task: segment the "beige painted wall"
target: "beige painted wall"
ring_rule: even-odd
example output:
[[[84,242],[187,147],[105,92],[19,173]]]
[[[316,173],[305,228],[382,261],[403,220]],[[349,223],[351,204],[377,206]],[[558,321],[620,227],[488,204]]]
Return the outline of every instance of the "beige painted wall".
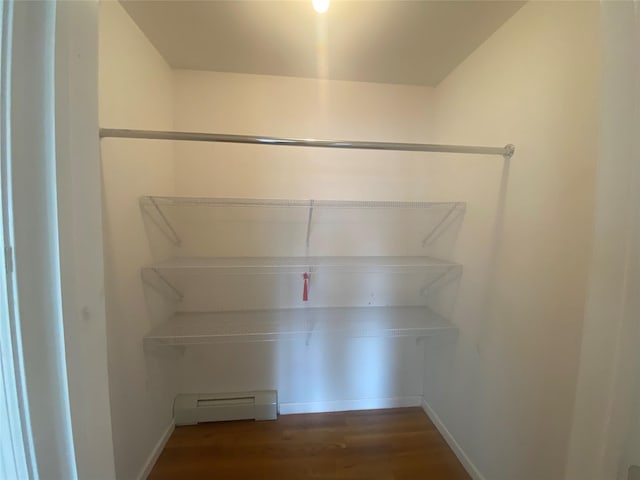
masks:
[[[637,48],[640,37],[640,11],[633,2],[607,2],[602,5],[601,25],[602,29],[603,63],[600,122],[600,146],[597,170],[594,242],[590,265],[588,293],[572,434],[565,479],[571,480],[627,479],[629,465],[640,465],[640,381],[638,377],[640,366],[640,228],[640,172],[638,166],[640,143],[637,136],[640,118],[640,68]]]
[[[101,173],[99,141],[95,134],[98,124],[98,2],[94,0],[83,2],[56,2],[56,81],[55,99],[56,103],[56,170],[62,298],[69,392],[77,474],[79,478],[115,479],[115,471],[108,383],[103,232]],[[54,417],[48,400],[45,408],[47,417]],[[47,470],[41,476],[54,477],[53,472]],[[31,213],[34,207],[31,200],[28,208]],[[25,31],[25,35],[32,36],[30,29]],[[37,355],[42,361],[42,351]]]
[[[175,125],[178,130],[306,138],[353,139],[388,141],[428,141],[431,136],[431,112],[432,88],[251,75],[176,70],[175,75]],[[421,199],[426,197],[426,186],[420,174],[424,155],[392,152],[343,151],[328,149],[289,148],[220,144],[199,144],[183,142],[176,145],[176,193],[183,195],[206,196],[239,196],[275,198],[378,199]]]
[[[436,88],[436,123],[437,141],[496,144],[511,142],[517,146],[515,157],[502,171],[476,169],[474,178],[465,185],[465,199],[471,203],[458,243],[457,259],[466,266],[454,320],[461,330],[459,343],[454,346],[427,344],[426,400],[483,476],[492,480],[562,479],[571,426],[586,294],[586,283],[593,222],[595,161],[597,157],[599,56],[598,3],[531,2],[526,5]],[[470,180],[466,170],[459,179]]]
[[[432,127],[432,88],[250,75],[176,70],[174,74],[175,126],[177,130],[308,138],[335,138],[416,142],[430,140]],[[179,362],[181,391],[232,391],[262,388],[277,388],[282,412],[390,406],[419,403],[422,381],[421,376],[422,346],[411,340],[358,339],[349,341],[320,341],[312,336],[310,343],[252,344],[188,349]],[[431,198],[424,175],[425,154],[190,143],[176,143],[176,193],[185,196],[315,199],[426,200]],[[291,251],[287,255],[301,255],[300,251]],[[253,297],[257,298],[265,292],[256,291]],[[343,299],[348,306],[354,299]]]
[[[171,195],[174,189],[173,149],[171,143],[112,139],[101,140],[103,179],[103,192],[109,368],[111,404],[117,478],[125,480],[138,478],[150,453],[172,419],[173,386],[168,379],[171,363],[161,364],[155,355],[144,355],[141,338],[149,331],[154,320],[149,315],[140,278],[140,268],[152,261],[137,198],[143,194]],[[172,72],[117,1],[105,1],[100,4],[99,118],[101,127],[128,128],[171,129],[173,125]]]
[[[598,4],[534,2],[525,6],[436,89],[203,72],[171,71],[117,5],[103,4],[101,15],[102,35],[110,40],[101,44],[101,127],[190,130],[279,136],[498,145],[515,142],[518,152],[508,168],[499,157],[269,148],[248,146],[103,140],[107,261],[110,268],[109,335],[111,387],[116,460],[122,479],[135,474],[169,419],[172,390],[153,367],[156,357],[143,355],[140,340],[155,320],[146,314],[138,268],[151,260],[136,201],[141,194],[397,200],[466,200],[469,206],[453,258],[466,265],[454,319],[461,332],[456,343],[427,342],[425,395],[428,402],[482,474],[489,480],[562,479],[570,429],[582,326],[594,201],[594,172],[597,143]],[[371,392],[364,383],[349,383],[355,376],[325,386],[330,390],[318,393],[305,383],[292,387],[288,368],[304,357],[309,363],[296,371],[297,379],[328,378],[345,365],[336,361],[323,371],[308,355],[321,359],[331,350],[317,344],[312,351],[280,351],[264,346],[188,349],[184,358],[165,361],[181,369],[177,390],[236,390],[284,385],[285,399],[295,406],[318,399],[327,402],[367,397]],[[375,393],[414,398],[422,393],[420,348],[404,342],[384,346],[386,363],[377,363],[396,383]],[[339,345],[343,356],[355,352],[354,366],[380,344]],[[284,361],[285,369],[267,370],[268,362]]]

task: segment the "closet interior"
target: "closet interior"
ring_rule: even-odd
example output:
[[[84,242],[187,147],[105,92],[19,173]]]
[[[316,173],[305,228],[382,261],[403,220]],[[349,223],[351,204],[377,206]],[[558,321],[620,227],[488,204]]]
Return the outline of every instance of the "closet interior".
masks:
[[[116,468],[120,478],[145,478],[174,427],[179,400],[191,395],[208,408],[218,401],[254,400],[263,392],[274,392],[279,415],[421,406],[473,478],[555,479],[564,467],[577,371],[589,245],[580,240],[590,235],[594,191],[597,71],[597,6],[586,3],[525,2],[425,2],[486,26],[482,34],[462,21],[456,28],[477,33],[475,41],[436,82],[388,82],[276,74],[274,68],[217,71],[173,58],[172,35],[160,36],[162,1],[145,12],[144,2],[102,2],[100,9],[100,130],[103,179],[110,383]],[[192,19],[195,2],[167,2]],[[242,13],[257,1],[239,7],[220,1],[229,12]],[[458,47],[439,45],[444,57]]]

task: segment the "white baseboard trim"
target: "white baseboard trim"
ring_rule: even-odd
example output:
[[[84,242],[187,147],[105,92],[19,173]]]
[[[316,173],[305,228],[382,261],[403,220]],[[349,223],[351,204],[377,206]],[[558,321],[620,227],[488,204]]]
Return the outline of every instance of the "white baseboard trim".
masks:
[[[405,397],[378,398],[364,399],[348,400],[313,402],[291,403],[279,403],[279,413],[283,415],[293,414],[331,412],[357,410],[363,410],[404,407],[420,406],[422,402],[422,396],[409,396]]]
[[[175,428],[175,423],[173,417],[168,426],[159,439],[144,464],[137,478],[139,480],[146,480],[165,446]]]
[[[440,418],[424,399],[420,402],[425,413],[434,424],[449,446],[473,480],[487,480],[473,463],[452,435],[445,426]]]

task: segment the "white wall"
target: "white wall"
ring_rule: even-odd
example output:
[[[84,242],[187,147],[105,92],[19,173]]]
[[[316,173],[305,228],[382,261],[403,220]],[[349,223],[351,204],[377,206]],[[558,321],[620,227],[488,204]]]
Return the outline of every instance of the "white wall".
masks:
[[[98,126],[98,1],[58,2],[56,6],[56,163],[62,298],[72,423],[78,479],[115,479],[112,433],[108,384],[104,263],[103,254],[101,176],[99,143],[96,133]]]
[[[589,274],[589,286],[571,445],[566,478],[572,480],[627,479],[627,468],[633,464],[640,465],[640,383],[638,376],[640,365],[640,298],[637,293],[640,286],[640,173],[638,166],[640,147],[637,134],[640,124],[640,68],[637,48],[640,37],[640,12],[634,2],[606,2],[602,5],[603,67],[600,125],[600,147],[596,180],[597,194],[596,198],[594,243]]]
[[[97,86],[98,2],[81,2],[7,2],[3,5],[2,100],[3,116],[2,174],[12,173],[3,180],[3,226],[7,260],[7,290],[11,305],[7,335],[3,340],[16,349],[3,352],[3,360],[13,357],[3,368],[12,368],[20,407],[8,421],[20,423],[24,436],[25,452],[8,450],[3,453],[18,460],[25,455],[29,472],[5,472],[4,478],[115,479],[108,390],[99,149],[97,136],[98,114]]]
[[[175,74],[175,125],[178,130],[307,138],[394,141],[429,141],[432,135],[431,89],[426,87],[402,86],[253,75],[177,70]],[[407,153],[301,148],[283,148],[221,144],[184,143],[177,144],[176,193],[183,195],[206,195],[275,198],[378,199],[424,199],[427,194],[426,184],[420,174],[425,155]]]
[[[438,142],[499,145],[514,142],[517,151],[510,164],[490,160],[454,159],[442,170],[450,179],[441,188],[463,189],[469,208],[460,234],[456,258],[466,266],[453,321],[461,328],[457,346],[430,342],[426,347],[428,372],[425,384],[425,400],[485,478],[493,480],[556,480],[564,476],[578,366],[594,205],[594,170],[597,153],[597,131],[599,59],[598,3],[529,2],[437,87],[435,122]]]
[[[134,475],[168,421],[172,390],[160,380],[159,370],[177,366],[176,391],[227,391],[277,387],[288,411],[361,405],[377,397],[379,404],[413,400],[422,393],[423,348],[409,341],[354,340],[331,344],[233,345],[188,348],[183,357],[160,359],[154,354],[143,355],[140,340],[157,318],[147,316],[138,269],[151,259],[135,197],[144,194],[172,194],[194,196],[468,201],[468,209],[453,258],[466,266],[454,318],[461,332],[457,341],[427,341],[424,398],[482,474],[493,480],[562,479],[568,447],[579,358],[594,207],[594,173],[597,150],[598,36],[598,4],[533,2],[526,5],[460,66],[437,89],[178,70],[172,73],[118,5],[103,4],[101,56],[101,123],[103,127],[189,130],[277,136],[497,145],[516,143],[516,155],[510,164],[497,157],[321,150],[233,145],[103,140],[108,261],[110,265],[109,343],[116,460],[122,479]],[[363,365],[392,382],[379,383],[362,380]]]
[[[149,454],[172,420],[173,387],[169,379],[171,363],[163,364],[155,355],[144,355],[142,337],[149,331],[154,320],[149,315],[140,278],[140,267],[151,262],[151,255],[138,205],[138,196],[145,194],[165,195],[174,193],[173,149],[171,143],[110,139],[101,140],[103,172],[103,187],[109,368],[111,404],[117,478],[125,480],[138,478]],[[173,129],[172,71],[117,2],[105,1],[100,4],[100,33],[99,104],[100,126],[116,128]]]
[[[431,140],[432,88],[399,86],[239,74],[187,71],[175,71],[175,129],[181,130],[307,138],[380,140],[414,142]],[[418,403],[421,392],[422,344],[417,345],[415,339],[395,340],[365,339],[324,342],[312,336],[309,344],[295,342],[188,348],[180,363],[180,391],[234,391],[261,388],[277,388],[282,412],[392,406]],[[296,148],[194,143],[176,143],[176,193],[180,195],[265,198],[397,200],[426,200],[431,198],[424,175],[424,155],[408,153],[348,151]]]

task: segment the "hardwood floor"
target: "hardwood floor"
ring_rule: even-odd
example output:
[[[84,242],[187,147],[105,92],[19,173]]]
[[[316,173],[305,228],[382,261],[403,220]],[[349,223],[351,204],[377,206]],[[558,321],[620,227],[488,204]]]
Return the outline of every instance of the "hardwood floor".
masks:
[[[429,419],[420,408],[392,409],[280,416],[278,420],[261,422],[245,421],[206,424],[176,428],[150,475],[149,480],[179,479],[262,480],[278,479],[282,480],[329,479],[352,480],[466,480],[470,478]]]

